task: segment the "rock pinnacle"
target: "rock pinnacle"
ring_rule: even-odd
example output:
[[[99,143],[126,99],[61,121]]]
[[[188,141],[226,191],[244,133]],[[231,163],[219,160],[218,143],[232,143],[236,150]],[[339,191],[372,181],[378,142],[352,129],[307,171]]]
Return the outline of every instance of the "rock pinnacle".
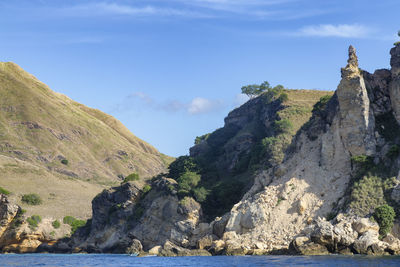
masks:
[[[356,53],[356,49],[351,45],[349,46],[348,55],[348,63],[346,67],[341,69],[342,74],[342,78],[349,77],[359,74],[358,61],[358,59]]]

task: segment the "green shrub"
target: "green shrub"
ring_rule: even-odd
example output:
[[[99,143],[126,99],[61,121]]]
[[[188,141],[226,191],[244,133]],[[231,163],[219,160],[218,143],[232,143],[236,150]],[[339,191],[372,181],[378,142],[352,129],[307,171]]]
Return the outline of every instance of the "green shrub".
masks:
[[[187,172],[196,172],[198,169],[197,163],[195,162],[194,158],[193,158],[189,156],[179,156],[175,161],[170,164],[168,177],[172,178],[176,180],[184,173]]]
[[[12,192],[10,192],[2,187],[0,187],[0,194],[8,195]]]
[[[202,141],[207,140],[210,135],[210,133],[200,136],[197,136],[195,139],[195,143],[194,141],[195,145],[196,145],[200,144]]]
[[[274,126],[275,130],[279,133],[288,133],[293,128],[293,124],[291,123],[289,119],[282,119],[274,122]]]
[[[57,220],[56,220],[52,222],[52,226],[56,229],[58,229],[61,225],[59,221]]]
[[[85,226],[86,222],[85,220],[81,220],[77,219],[72,223],[71,228],[71,232],[72,234],[75,233],[76,230],[81,227]]]
[[[324,110],[327,104],[331,98],[333,96],[327,95],[322,97],[321,97],[319,101],[315,104],[314,104],[312,112],[315,113],[322,112],[320,111]]]
[[[391,231],[392,226],[393,228],[394,219],[396,215],[394,209],[390,206],[386,204],[376,208],[374,213],[373,216],[375,220],[376,220],[380,227],[379,233],[383,236],[384,236]]]
[[[283,103],[288,101],[289,99],[288,94],[286,93],[281,93],[278,99],[282,102],[283,102]]]
[[[62,164],[67,165],[69,164],[67,163],[69,163],[67,159],[62,159],[61,162]]]
[[[40,223],[42,219],[41,216],[37,215],[32,215],[31,217],[27,218],[27,223],[28,221],[29,226],[31,229],[35,229],[37,228],[39,223]]]
[[[150,185],[146,184],[143,188],[142,191],[144,194],[148,193],[152,188]]]
[[[360,155],[358,156],[353,156],[351,159],[352,164],[357,168],[360,173],[364,173],[368,171],[370,169],[374,167],[373,158],[369,156],[364,155]]]
[[[30,194],[24,194],[21,199],[22,201],[23,202],[30,205],[38,205],[42,204],[42,201],[39,195],[34,193]]]
[[[72,216],[65,216],[63,219],[63,223],[65,224],[72,225],[72,224],[76,219]]]
[[[71,226],[71,234],[75,233],[76,230],[81,227],[85,226],[86,222],[87,221],[83,220],[77,219],[71,216],[65,216],[63,219],[63,223]]]
[[[199,187],[194,189],[193,188],[193,193],[194,197],[196,200],[196,201],[200,202],[200,203],[205,201],[207,197],[208,193],[208,191],[203,187]]]
[[[354,183],[352,191],[350,195],[350,202],[349,206],[353,212],[357,215],[361,216],[365,216],[372,213],[379,206],[387,204],[385,198],[385,192],[388,192],[394,186],[395,182],[395,178],[391,178],[383,180],[382,178],[375,176],[365,176],[359,181]]]
[[[201,176],[194,172],[188,171],[184,173],[177,179],[178,185],[179,192],[180,191],[185,193],[189,193],[192,188],[196,187],[199,182],[201,178]]]
[[[125,183],[131,181],[138,181],[140,179],[138,174],[137,173],[133,173],[131,174],[126,177],[125,178],[123,182],[121,183]]]

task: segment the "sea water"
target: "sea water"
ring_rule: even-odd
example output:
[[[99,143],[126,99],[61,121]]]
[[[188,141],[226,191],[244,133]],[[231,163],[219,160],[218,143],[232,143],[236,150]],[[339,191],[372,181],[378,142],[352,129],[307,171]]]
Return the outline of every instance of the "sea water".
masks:
[[[87,267],[98,266],[116,266],[120,267],[129,266],[191,266],[199,267],[206,266],[216,266],[220,267],[229,266],[336,266],[400,266],[400,257],[394,256],[375,257],[369,256],[336,256],[332,255],[326,256],[225,256],[203,257],[134,257],[127,255],[89,254],[75,254],[71,255],[67,254],[4,254],[0,256],[0,266],[83,266]]]

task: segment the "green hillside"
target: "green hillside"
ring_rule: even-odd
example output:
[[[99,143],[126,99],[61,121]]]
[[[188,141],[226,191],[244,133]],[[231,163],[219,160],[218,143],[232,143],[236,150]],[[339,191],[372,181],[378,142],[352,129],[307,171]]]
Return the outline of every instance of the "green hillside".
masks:
[[[160,153],[152,146],[136,137],[116,119],[98,110],[89,108],[72,100],[61,94],[54,92],[45,85],[13,63],[0,63],[0,186],[11,192],[10,197],[30,213],[59,217],[69,215],[80,217],[90,217],[90,203],[93,197],[105,187],[118,184],[129,174],[138,173],[142,179],[151,177],[165,170],[171,158]],[[20,201],[22,194],[38,193],[44,202],[40,206],[30,206]]]

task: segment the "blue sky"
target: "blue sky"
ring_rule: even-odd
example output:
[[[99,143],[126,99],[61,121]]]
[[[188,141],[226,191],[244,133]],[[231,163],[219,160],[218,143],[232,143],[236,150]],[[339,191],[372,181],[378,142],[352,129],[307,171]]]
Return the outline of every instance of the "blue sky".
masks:
[[[353,44],[358,51],[360,67],[371,72],[376,69],[389,67],[389,50],[393,45],[400,26],[399,14],[400,4],[398,0],[365,1],[357,0],[338,1],[328,0],[123,0],[117,1],[57,0],[0,0],[0,61],[13,61],[49,85],[52,89],[88,106],[100,109],[118,118],[136,135],[152,144],[162,152],[174,156],[186,154],[195,137],[212,131],[223,126],[223,120],[230,110],[246,100],[240,93],[241,86],[268,80],[272,85],[281,84],[288,88],[334,90],[340,79],[340,68],[346,64],[348,45]]]

